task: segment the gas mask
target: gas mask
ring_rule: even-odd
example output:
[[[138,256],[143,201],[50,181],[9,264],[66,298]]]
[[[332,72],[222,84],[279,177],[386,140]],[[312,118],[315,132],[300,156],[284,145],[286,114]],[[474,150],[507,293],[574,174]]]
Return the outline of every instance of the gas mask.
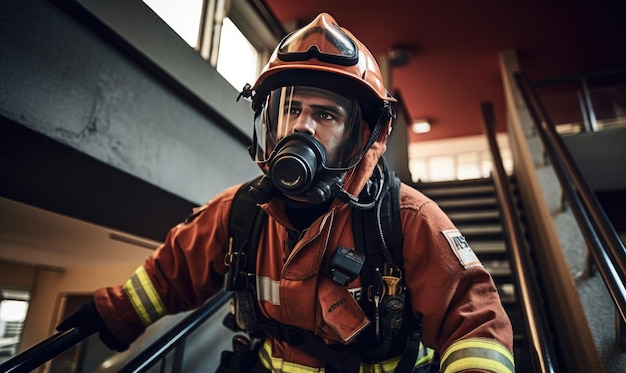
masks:
[[[272,90],[255,116],[255,129],[250,153],[276,189],[293,200],[319,205],[333,196],[333,190],[341,186],[341,178],[346,171],[354,167],[360,160],[364,152],[362,138],[362,122],[360,108],[355,100],[321,88],[297,86],[288,86]]]
[[[321,144],[309,134],[303,133],[294,133],[285,137],[279,142],[273,155],[269,160],[268,175],[273,185],[282,193],[296,199],[304,199],[308,202],[317,205],[322,203],[330,198],[334,188],[340,180],[341,172],[327,170],[322,167],[326,161],[325,151]]]

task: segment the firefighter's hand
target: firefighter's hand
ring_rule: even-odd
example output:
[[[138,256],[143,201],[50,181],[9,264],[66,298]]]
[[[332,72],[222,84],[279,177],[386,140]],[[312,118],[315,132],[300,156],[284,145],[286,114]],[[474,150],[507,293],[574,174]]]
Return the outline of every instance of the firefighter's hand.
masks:
[[[106,325],[95,307],[95,302],[92,300],[87,302],[76,312],[68,317],[57,326],[57,331],[65,331],[75,327],[76,328],[86,335],[90,335],[99,331],[99,338],[109,349],[119,351],[119,352],[127,350],[129,345],[122,342],[116,337],[113,334]]]

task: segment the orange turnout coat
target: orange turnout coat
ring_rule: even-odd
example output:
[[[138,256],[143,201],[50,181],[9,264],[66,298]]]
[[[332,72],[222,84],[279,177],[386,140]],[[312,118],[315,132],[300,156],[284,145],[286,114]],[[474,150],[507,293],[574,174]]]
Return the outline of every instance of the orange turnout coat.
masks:
[[[402,183],[400,191],[404,278],[413,314],[422,314],[423,330],[422,344],[440,353],[442,371],[513,372],[512,329],[491,276],[483,267],[446,214],[431,200],[415,189]],[[371,322],[354,299],[354,294],[363,293],[359,276],[345,287],[333,282],[326,272],[328,260],[338,247],[355,248],[351,220],[351,208],[338,200],[333,201],[329,210],[318,218],[304,231],[292,249],[288,245],[288,230],[295,230],[287,218],[282,200],[275,198],[261,206],[269,215],[267,225],[261,236],[256,265],[258,305],[265,316],[278,322],[313,332],[329,343],[349,344]],[[228,227],[230,205],[238,185],[224,191],[198,210],[195,219],[172,228],[161,246],[141,265],[124,285],[98,289],[95,294],[96,306],[109,328],[120,340],[131,343],[149,325],[162,316],[196,308],[222,288],[226,269],[224,259],[229,246]],[[265,365],[277,371],[323,371],[323,362],[303,352],[300,348],[275,339],[269,336],[261,352]],[[345,176],[344,185],[348,192],[358,195],[385,149],[387,135],[384,131],[355,169]]]

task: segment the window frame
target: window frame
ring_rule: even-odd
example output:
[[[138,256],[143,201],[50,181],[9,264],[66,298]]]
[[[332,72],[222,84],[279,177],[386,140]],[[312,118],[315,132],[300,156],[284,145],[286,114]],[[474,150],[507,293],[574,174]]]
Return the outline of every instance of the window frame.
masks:
[[[198,42],[196,48],[203,58],[209,61],[212,66],[216,68],[219,55],[219,42],[221,34],[221,29],[224,18],[228,17],[258,52],[259,56],[259,62],[256,69],[259,73],[275,47],[286,32],[283,28],[279,26],[274,17],[270,15],[268,10],[256,1],[249,2],[222,0],[205,0],[204,3]]]

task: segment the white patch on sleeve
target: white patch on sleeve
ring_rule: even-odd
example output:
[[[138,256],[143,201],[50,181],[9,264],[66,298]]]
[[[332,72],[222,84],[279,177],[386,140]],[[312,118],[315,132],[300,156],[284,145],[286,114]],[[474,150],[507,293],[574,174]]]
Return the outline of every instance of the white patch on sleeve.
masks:
[[[482,265],[476,255],[467,242],[465,238],[458,229],[451,229],[442,231],[443,235],[447,240],[453,252],[458,259],[461,265],[466,269]]]

